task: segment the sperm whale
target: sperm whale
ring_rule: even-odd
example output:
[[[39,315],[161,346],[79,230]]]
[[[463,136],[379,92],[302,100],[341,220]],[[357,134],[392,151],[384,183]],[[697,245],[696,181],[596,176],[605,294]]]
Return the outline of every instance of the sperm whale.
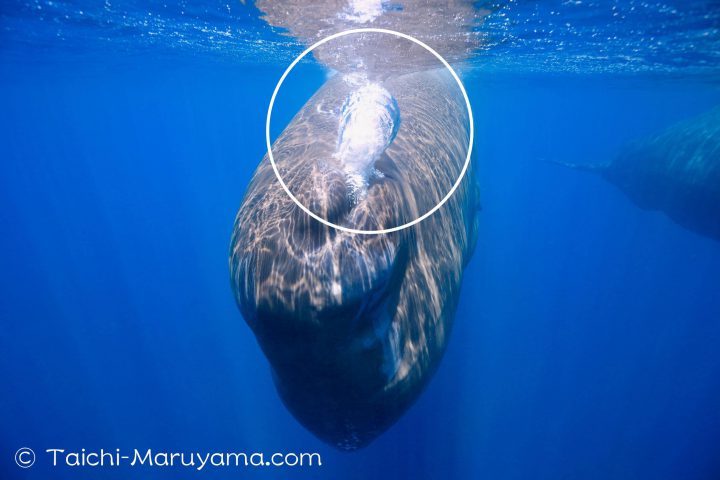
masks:
[[[269,362],[277,392],[293,416],[317,437],[343,450],[362,448],[392,425],[420,395],[437,367],[448,344],[463,277],[477,240],[479,196],[472,163],[449,201],[423,221],[403,230],[373,235],[356,234],[329,227],[308,215],[284,192],[266,155],[256,169],[235,220],[229,258],[232,288],[240,310]],[[466,159],[470,132],[466,103],[453,77],[437,60],[409,41],[376,34],[364,34],[325,45],[312,54],[336,73],[312,96],[271,146],[279,175],[298,201],[317,216],[342,227],[364,230],[381,230],[409,223],[437,206],[458,179]],[[437,25],[451,17],[463,24],[437,46],[452,62],[467,56],[472,26],[481,15],[470,2],[455,2],[453,15],[433,5],[408,4],[401,9],[388,9],[384,3],[320,6],[301,0],[279,3],[258,0],[267,22],[282,27],[307,44],[322,36],[366,23],[416,34],[422,39],[434,39]]]
[[[676,223],[689,230],[716,240],[720,240],[720,106],[710,111],[672,126],[661,132],[632,142],[625,146],[611,162],[597,165],[563,164],[574,168],[596,172],[621,190],[637,205],[643,209],[661,211]]]
[[[360,235],[347,233],[325,226],[302,211],[280,187],[266,157],[258,167],[237,215],[231,245],[230,265],[233,290],[242,313],[271,364],[276,385],[285,404],[306,427],[331,444],[348,449],[362,447],[391,425],[422,391],[446,347],[461,284],[463,267],[468,262],[476,240],[478,195],[471,170],[445,206],[419,224],[401,231],[383,235]],[[338,119],[343,99],[352,94],[343,79],[333,78],[314,95],[272,146],[279,170],[296,197],[313,211],[336,224],[363,229],[381,229],[411,221],[438,203],[458,177],[465,157],[468,137],[467,114],[456,86],[447,72],[431,71],[394,78],[383,87],[392,94],[402,117],[394,138],[373,163],[376,174],[363,176],[364,195],[354,193],[356,164],[347,169],[342,155],[338,158]]]

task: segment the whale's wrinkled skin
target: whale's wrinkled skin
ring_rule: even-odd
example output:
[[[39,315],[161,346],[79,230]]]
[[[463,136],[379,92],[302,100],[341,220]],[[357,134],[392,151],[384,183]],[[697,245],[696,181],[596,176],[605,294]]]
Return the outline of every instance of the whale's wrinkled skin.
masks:
[[[678,224],[701,235],[720,241],[720,106],[700,116],[677,124],[658,134],[635,141],[625,147],[612,162],[602,165],[569,165],[574,167],[597,172],[627,195],[634,203],[643,209],[661,211]]]
[[[266,156],[257,169],[237,215],[231,245],[230,265],[233,290],[243,315],[270,362],[278,392],[295,417],[320,438],[343,449],[355,449],[367,444],[396,420],[423,390],[447,346],[465,265],[472,253],[476,240],[478,195],[471,168],[454,194],[443,207],[418,225],[391,234],[367,235],[347,233],[325,226],[302,211],[281,187]],[[316,214],[339,225],[368,230],[396,226],[417,218],[439,202],[458,178],[468,150],[468,114],[458,86],[445,69],[393,77],[381,86],[394,97],[401,121],[392,142],[377,157],[364,196],[353,196],[346,169],[337,154],[339,121],[345,100],[354,88],[339,75],[330,79],[306,104],[272,146],[274,157],[284,181],[300,202]]]

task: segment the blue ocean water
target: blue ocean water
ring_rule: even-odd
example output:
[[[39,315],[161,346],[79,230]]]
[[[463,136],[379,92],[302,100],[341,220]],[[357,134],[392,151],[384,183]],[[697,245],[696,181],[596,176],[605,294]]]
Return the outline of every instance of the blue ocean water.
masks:
[[[475,114],[478,175],[483,205],[478,246],[466,273],[452,338],[441,366],[424,394],[397,424],[362,451],[342,453],[316,439],[293,419],[276,395],[268,364],[235,306],[228,279],[227,252],[233,220],[250,177],[265,152],[264,126],[268,100],[283,70],[303,47],[263,22],[253,5],[144,2],[4,2],[0,10],[0,247],[0,478],[260,478],[717,479],[720,469],[720,244],[678,226],[661,213],[641,210],[602,178],[550,164],[548,160],[598,164],[612,159],[624,144],[720,105],[720,13],[715,2],[597,2],[511,2],[497,6],[482,30],[488,43],[462,72]],[[320,452],[323,467],[215,469],[52,468],[43,452],[47,448],[114,450]],[[311,61],[297,70],[273,116],[279,132],[328,75]],[[39,459],[30,469],[17,468],[12,456],[21,446],[35,449]]]

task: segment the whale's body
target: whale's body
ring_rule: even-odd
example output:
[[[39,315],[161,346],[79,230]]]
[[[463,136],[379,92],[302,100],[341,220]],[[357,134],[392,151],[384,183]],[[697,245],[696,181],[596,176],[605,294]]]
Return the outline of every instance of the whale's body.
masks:
[[[678,123],[659,133],[630,143],[609,163],[600,165],[564,164],[571,167],[597,172],[627,195],[636,205],[646,210],[661,211],[678,224],[701,235],[720,240],[720,106],[697,117]]]
[[[238,213],[231,242],[230,264],[232,285],[240,310],[270,362],[276,387],[286,406],[303,425],[327,442],[344,449],[355,449],[367,444],[399,418],[425,387],[447,346],[466,262],[472,254],[476,239],[478,195],[471,166],[457,190],[442,208],[415,226],[390,234],[364,235],[343,232],[320,223],[301,210],[282,189],[266,156],[257,168]],[[321,217],[339,225],[370,231],[404,224],[433,208],[448,192],[460,174],[468,149],[468,113],[458,86],[446,70],[433,70],[386,78],[379,87],[393,98],[378,95],[379,121],[362,120],[380,131],[370,137],[373,164],[356,170],[342,154],[343,110],[356,87],[340,74],[331,78],[305,105],[273,145],[273,155],[283,179],[300,202]],[[357,170],[363,170],[364,191],[357,196]]]
[[[645,209],[661,211],[681,226],[705,236],[720,240],[720,106],[700,116],[673,126],[661,133],[632,143],[608,165],[601,169],[602,175],[619,188],[639,206]]]

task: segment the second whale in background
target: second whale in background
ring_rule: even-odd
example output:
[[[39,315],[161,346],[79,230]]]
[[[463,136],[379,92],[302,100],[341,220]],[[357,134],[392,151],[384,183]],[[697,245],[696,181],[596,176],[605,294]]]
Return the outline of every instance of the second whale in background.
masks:
[[[678,224],[694,232],[720,241],[720,106],[692,119],[677,124],[660,133],[631,143],[610,163],[599,165],[586,165],[557,162],[569,167],[597,172],[627,195],[635,204],[644,209],[661,211]]]

